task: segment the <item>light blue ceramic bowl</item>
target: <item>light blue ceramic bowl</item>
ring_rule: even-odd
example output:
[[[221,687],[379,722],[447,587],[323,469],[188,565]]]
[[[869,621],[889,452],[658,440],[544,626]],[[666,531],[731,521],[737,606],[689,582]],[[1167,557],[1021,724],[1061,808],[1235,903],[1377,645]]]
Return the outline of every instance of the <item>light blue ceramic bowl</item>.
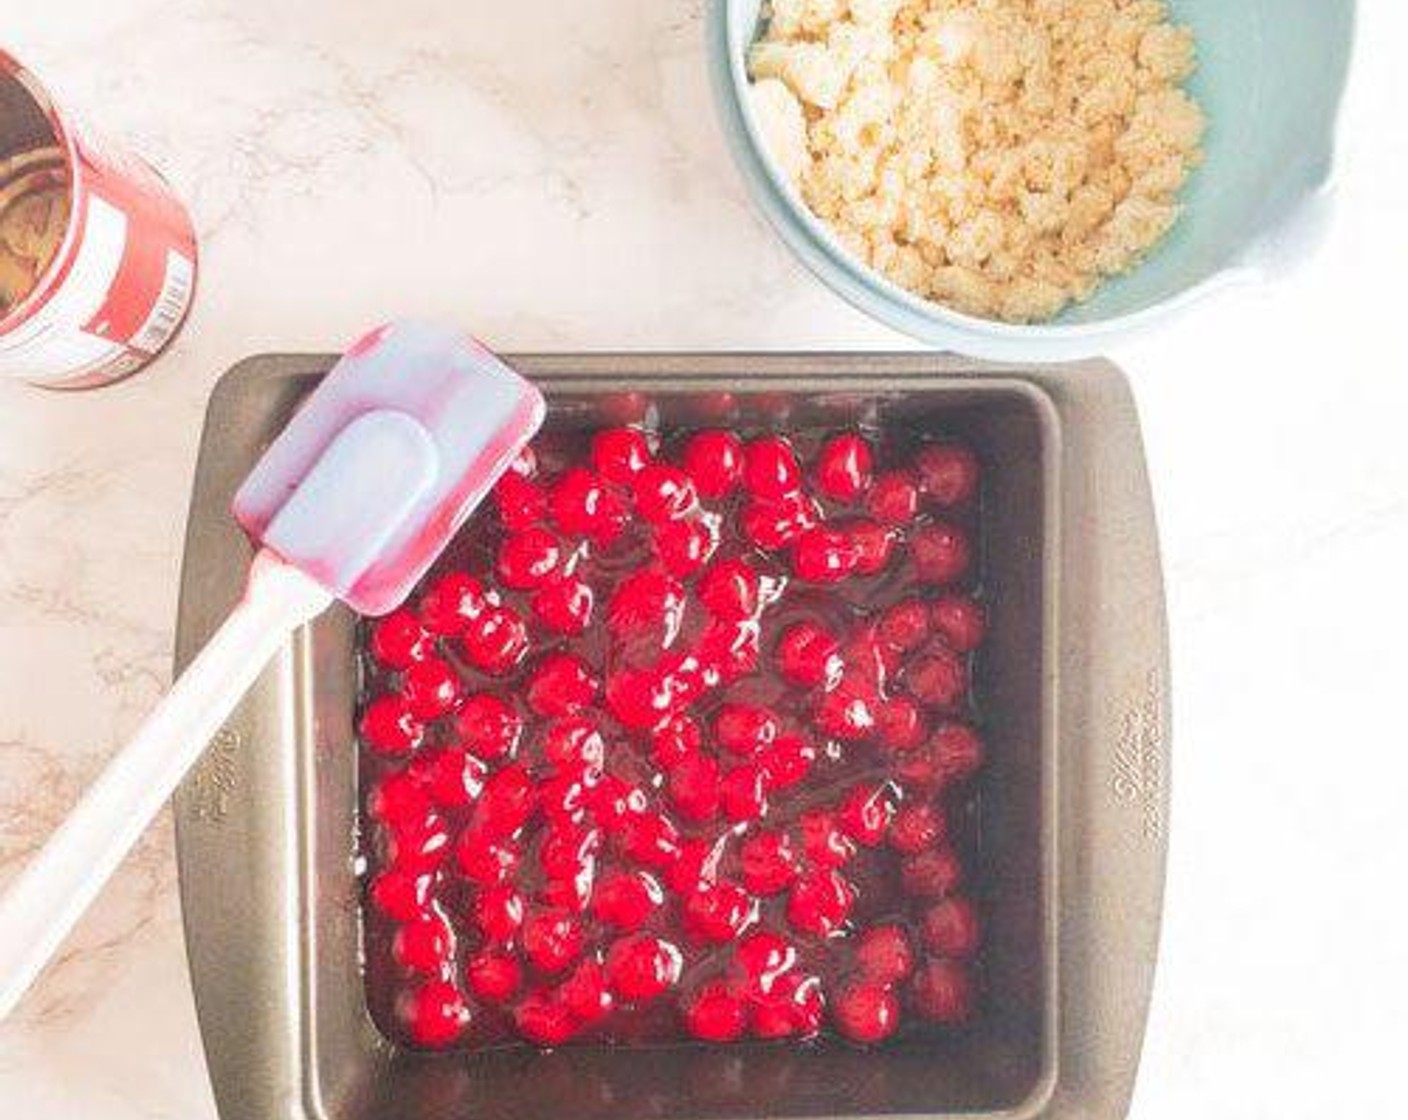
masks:
[[[1199,68],[1190,88],[1207,113],[1206,159],[1185,190],[1186,211],[1170,236],[1133,272],[1103,284],[1093,296],[1046,325],[1011,325],[960,314],[906,292],[852,257],[807,209],[771,157],[747,107],[746,50],[757,34],[763,0],[711,0],[708,31],[712,78],[726,138],[755,201],[791,249],[828,285],[872,316],[935,347],[1004,360],[1050,360],[1093,355],[1118,336],[1165,317],[1228,282],[1263,277],[1301,256],[1324,224],[1333,159],[1335,125],[1352,49],[1354,0],[1169,0],[1175,19],[1193,26],[1198,42]]]

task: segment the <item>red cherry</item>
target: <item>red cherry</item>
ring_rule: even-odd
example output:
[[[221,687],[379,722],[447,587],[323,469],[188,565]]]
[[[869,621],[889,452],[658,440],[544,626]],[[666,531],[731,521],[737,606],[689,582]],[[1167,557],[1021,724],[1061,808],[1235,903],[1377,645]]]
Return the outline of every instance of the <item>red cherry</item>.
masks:
[[[918,488],[907,473],[895,471],[880,475],[875,480],[866,497],[866,507],[871,516],[884,525],[899,526],[906,525],[914,520],[918,509]]]
[[[738,514],[738,526],[745,540],[763,551],[775,552],[790,546],[805,532],[818,524],[819,517],[815,504],[803,495],[797,494],[786,498],[764,501],[760,500],[750,501]]]
[[[731,768],[722,778],[719,786],[721,807],[726,818],[733,823],[756,822],[767,814],[767,772],[757,765],[746,763]]]
[[[519,590],[528,590],[542,586],[557,569],[563,558],[563,550],[557,538],[549,530],[539,527],[530,527],[505,537],[499,547],[496,572],[502,585]]]
[[[815,466],[815,475],[818,488],[825,496],[840,502],[851,502],[856,500],[871,482],[873,459],[869,444],[859,436],[847,433],[831,438],[819,451]]]
[[[859,555],[851,536],[844,532],[816,526],[798,535],[793,547],[792,562],[794,572],[800,580],[816,583],[837,583],[854,572]]]
[[[754,1000],[751,1031],[759,1038],[768,1039],[809,1036],[819,1031],[824,1011],[824,996],[819,978],[792,971],[778,978],[771,992]]]
[[[432,875],[422,869],[389,867],[371,880],[368,889],[369,898],[374,906],[389,918],[398,921],[411,921],[426,915],[430,902]]]
[[[893,553],[897,535],[896,530],[869,520],[862,520],[846,526],[856,553],[855,573],[862,576],[876,575],[887,567]]]
[[[713,726],[714,734],[720,746],[744,757],[755,756],[773,742],[779,731],[779,723],[776,714],[764,707],[734,703],[725,703],[716,712]]]
[[[728,621],[735,621],[755,617],[760,607],[761,580],[757,571],[742,558],[717,561],[701,575],[695,586],[695,594],[715,618]]]
[[[573,654],[559,652],[546,655],[535,668],[527,684],[526,696],[530,707],[541,716],[564,716],[574,714],[592,704],[601,685],[588,666],[580,657]]]
[[[896,754],[893,773],[902,783],[907,793],[928,793],[938,788],[942,782],[937,752],[932,739]]]
[[[647,934],[634,934],[616,941],[608,951],[605,967],[608,982],[615,995],[624,1000],[635,1003],[643,1003],[654,999],[678,982],[682,969],[682,954],[672,943]]]
[[[448,663],[437,657],[428,657],[406,669],[402,675],[401,690],[411,714],[418,719],[429,721],[445,714],[453,708],[460,694],[460,679]]]
[[[600,543],[608,543],[618,535],[627,520],[627,513],[622,502],[605,488],[600,477],[593,472],[583,468],[571,468],[563,473],[556,482],[549,497],[549,504],[554,521],[563,532],[577,536],[589,536]]]
[[[490,942],[507,942],[516,934],[522,923],[524,915],[524,905],[522,897],[513,886],[506,884],[482,889],[474,902],[474,921],[481,932]]]
[[[464,632],[462,641],[465,657],[473,666],[490,675],[503,676],[516,666],[527,652],[529,642],[527,628],[521,616],[509,607],[491,607],[484,610]]]
[[[953,1025],[962,1023],[971,1017],[975,1000],[974,987],[969,969],[961,963],[948,960],[931,960],[924,963],[917,972],[911,985],[912,1004],[915,1010],[921,1017],[944,1024]]]
[[[648,522],[656,524],[684,518],[697,505],[697,495],[689,475],[679,468],[668,464],[654,464],[643,469],[636,478],[633,490],[638,514]]]
[[[828,869],[811,874],[801,879],[793,887],[787,900],[787,919],[793,927],[804,933],[825,937],[837,930],[846,920],[855,901],[855,890],[837,871]]]
[[[987,629],[987,615],[983,606],[968,596],[949,594],[933,602],[931,614],[934,630],[950,648],[957,652],[964,653],[974,651],[982,644]]]
[[[936,647],[906,663],[903,679],[905,687],[919,701],[929,707],[951,710],[960,704],[967,693],[969,677],[965,663],[956,655],[940,647]]]
[[[882,842],[888,828],[893,806],[891,791],[887,788],[862,783],[851,787],[841,802],[837,814],[837,823],[848,836],[864,847],[875,847]]]
[[[913,855],[935,845],[945,839],[947,832],[946,818],[932,802],[921,802],[916,804],[902,806],[895,815],[890,825],[888,840],[891,847],[904,855]]]
[[[524,922],[521,936],[523,951],[538,970],[548,974],[560,972],[580,957],[585,938],[580,923],[572,914],[560,909],[551,908],[532,912]]]
[[[437,976],[449,962],[453,952],[453,937],[445,920],[438,915],[425,915],[405,923],[398,928],[392,940],[391,951],[395,962],[409,972]]]
[[[466,697],[455,718],[456,730],[463,745],[481,759],[493,760],[514,755],[523,729],[523,721],[512,704],[490,693],[477,693]]]
[[[771,991],[776,981],[796,964],[798,957],[796,947],[778,934],[765,930],[757,930],[749,933],[740,940],[734,952],[734,962],[744,987],[750,996],[765,995]]]
[[[540,888],[537,894],[538,901],[546,906],[577,914],[585,913],[590,899],[592,884],[592,872],[588,872],[576,879],[546,881]]]
[[[639,633],[660,634],[663,644],[677,631],[684,606],[685,590],[678,580],[662,571],[646,568],[623,579],[617,585],[608,602],[606,620],[611,632],[617,636]]]
[[[622,669],[607,679],[604,696],[606,706],[613,716],[625,727],[636,730],[645,730],[658,726],[670,713],[674,698],[656,671],[644,669]]]
[[[738,439],[730,433],[723,431],[702,431],[693,436],[685,446],[682,459],[684,467],[691,477],[698,494],[705,499],[717,499],[727,496],[737,485],[742,475],[743,449]]]
[[[549,724],[542,732],[542,749],[545,760],[557,767],[582,766],[600,771],[605,759],[605,741],[597,724],[592,717],[578,714],[562,717]]]
[[[874,705],[879,703],[878,689],[899,668],[904,655],[881,639],[877,625],[865,624],[855,630],[843,648],[842,656],[845,663],[844,683],[854,689],[861,690]]]
[[[827,868],[841,867],[854,855],[854,845],[841,829],[833,813],[822,810],[810,810],[802,815],[798,821],[803,850],[807,859],[816,866]]]
[[[605,876],[597,886],[592,901],[593,914],[598,920],[626,931],[636,930],[646,923],[663,902],[663,893],[659,884],[650,874],[639,871],[618,871]]]
[[[939,444],[924,448],[915,456],[914,467],[922,489],[931,500],[941,507],[953,507],[969,501],[977,491],[980,469],[976,457],[968,447],[955,444]]]
[[[448,747],[430,752],[424,752],[412,762],[411,766],[425,791],[437,806],[458,810],[467,806],[480,796],[487,767],[476,757],[459,748]]]
[[[439,867],[449,852],[450,836],[444,820],[439,813],[432,809],[417,818],[408,821],[386,834],[385,846],[387,863],[396,863],[403,867],[429,870]]]
[[[669,869],[679,859],[681,840],[678,830],[668,818],[659,813],[643,813],[628,819],[620,832],[620,850],[636,862],[661,871]]]
[[[963,870],[961,862],[953,850],[945,846],[937,846],[905,858],[901,865],[901,882],[905,893],[913,897],[924,899],[936,899],[944,897],[956,890],[963,880]]]
[[[652,545],[656,556],[666,571],[680,580],[694,575],[708,562],[717,545],[717,533],[712,522],[704,516],[699,518],[668,521],[655,527],[652,536]]]
[[[579,824],[582,820],[593,799],[600,768],[590,763],[578,763],[556,766],[553,776],[541,782],[537,791],[537,802],[545,817],[552,823]]]
[[[578,1032],[579,1023],[567,1008],[550,994],[542,991],[530,992],[513,1010],[514,1024],[522,1037],[539,1046],[550,1047],[566,1043]]]
[[[598,824],[610,834],[623,829],[628,821],[645,813],[650,805],[645,791],[613,774],[608,773],[603,776],[594,791],[591,803],[592,811]]]
[[[757,670],[760,653],[760,627],[752,620],[732,621],[719,620],[710,625],[701,636],[698,647],[698,659],[705,672],[707,682],[711,685],[717,683],[728,684]]]
[[[657,662],[658,680],[667,713],[676,713],[697,701],[712,684],[709,674],[704,662],[709,634],[708,629],[701,637],[697,652],[670,652]]]
[[[578,823],[558,819],[542,831],[537,856],[538,865],[545,878],[552,881],[567,881],[592,877],[596,856],[602,842],[600,830],[593,828],[581,828]]]
[[[745,1004],[731,992],[725,983],[716,980],[700,985],[685,1004],[685,1025],[690,1034],[701,1040],[718,1043],[731,1042],[742,1036],[747,1022],[747,1014]]]
[[[432,650],[431,637],[418,618],[409,609],[400,608],[378,620],[371,628],[369,647],[373,656],[383,665],[395,669],[404,669],[427,656]]]
[[[500,521],[504,528],[511,531],[522,530],[540,523],[546,516],[548,505],[548,494],[541,486],[517,474],[509,473],[502,476],[494,488],[493,494]]]
[[[470,1022],[470,1011],[461,994],[453,984],[439,979],[427,981],[407,993],[398,1006],[399,1016],[405,1025],[411,1041],[417,1046],[438,1049],[449,1046],[461,1036]]]
[[[403,771],[386,775],[373,785],[367,796],[367,811],[370,818],[393,828],[402,827],[413,820],[421,818],[433,808],[431,798],[422,784],[410,773]]]
[[[650,408],[651,400],[647,394],[637,391],[619,391],[598,396],[595,401],[596,414],[607,422],[623,426],[640,424],[645,418]]]
[[[462,572],[450,572],[436,579],[421,596],[417,609],[420,622],[432,634],[444,637],[458,636],[489,604],[483,585],[474,577]]]
[[[573,576],[557,576],[547,580],[532,598],[531,604],[535,614],[544,627],[556,634],[575,635],[585,632],[591,621],[594,604],[594,593],[588,584]]]
[[[907,652],[917,649],[925,643],[929,636],[931,614],[929,606],[922,599],[909,598],[898,602],[887,608],[880,616],[877,627],[877,634],[880,639],[896,649]]]
[[[526,823],[536,806],[536,790],[530,777],[521,765],[516,763],[506,766],[489,776],[476,806],[472,822],[489,836],[500,837],[510,836]]]
[[[747,837],[739,853],[739,872],[742,876],[744,886],[757,895],[777,895],[797,881],[797,858],[787,834],[764,830]]]
[[[714,881],[717,877],[716,872],[718,848],[705,840],[687,838],[680,841],[678,856],[665,872],[665,879],[670,888],[678,894],[687,896],[700,888],[701,884]]]
[[[776,793],[798,785],[808,775],[817,758],[817,750],[798,735],[781,735],[765,753],[762,760],[762,767],[767,776],[769,787]]]
[[[898,983],[911,973],[914,963],[914,954],[909,938],[901,927],[891,924],[872,926],[863,933],[857,942],[855,952],[855,963],[861,977],[875,984],[886,986]]]
[[[704,685],[697,670],[689,666],[667,666],[653,669],[623,669],[607,680],[605,696],[606,706],[624,726],[634,730],[650,730],[659,726],[668,718],[696,698]]]
[[[703,741],[703,733],[698,723],[687,715],[679,714],[673,716],[652,734],[652,758],[660,768],[668,770],[699,750]]]
[[[789,440],[779,436],[766,436],[753,440],[745,446],[743,456],[743,482],[749,493],[762,499],[778,499],[797,493],[801,487],[802,476],[800,464]]]
[[[472,882],[481,886],[494,886],[502,883],[515,873],[520,858],[520,851],[512,840],[495,838],[473,829],[467,829],[461,834],[456,846],[456,857],[458,865],[465,876]]]
[[[893,696],[886,699],[876,711],[876,732],[881,743],[893,750],[906,750],[918,745],[925,736],[926,728],[922,714],[916,704],[905,696]]]
[[[725,421],[735,416],[738,409],[738,400],[734,394],[724,391],[695,393],[691,395],[691,412],[697,417],[714,421]]]
[[[775,656],[779,670],[785,679],[794,684],[805,687],[814,687],[834,681],[839,675],[841,667],[839,656],[840,642],[832,632],[813,622],[799,622],[790,626],[782,633],[775,651]]]
[[[849,742],[859,741],[869,737],[876,727],[876,712],[879,700],[876,690],[844,677],[835,688],[822,696],[814,716],[816,726],[833,738]]]
[[[680,760],[667,776],[667,787],[671,801],[682,817],[693,822],[702,823],[712,820],[718,814],[720,801],[720,766],[712,756],[694,753]]]
[[[597,1021],[610,1012],[615,1001],[607,986],[606,977],[602,966],[595,960],[588,959],[581,962],[569,977],[558,986],[555,993],[557,1001],[580,1023],[589,1024]]]
[[[522,981],[522,970],[516,958],[509,953],[493,950],[485,950],[470,958],[466,965],[466,983],[474,995],[485,1002],[498,1003],[506,1001],[516,993]]]
[[[408,754],[421,744],[424,734],[424,724],[411,712],[409,703],[402,695],[389,694],[374,699],[367,705],[359,725],[362,739],[374,750],[381,754],[394,756]]]
[[[595,470],[607,481],[626,486],[653,458],[648,438],[640,430],[632,428],[609,428],[596,432],[592,440],[592,457]]]
[[[922,582],[941,585],[951,584],[963,577],[971,564],[971,546],[967,534],[956,526],[941,522],[936,522],[917,529],[910,538],[910,550],[914,560],[916,576]]]
[[[893,1034],[899,1023],[899,1003],[894,993],[887,988],[877,984],[862,983],[849,986],[839,994],[833,1006],[833,1014],[838,1030],[851,1041],[866,1044],[878,1043]]]
[[[976,909],[969,900],[958,897],[950,897],[937,902],[925,911],[921,921],[921,932],[926,947],[938,955],[946,958],[967,959],[975,955],[981,942],[981,928]]]
[[[722,881],[702,886],[684,901],[683,918],[686,929],[697,938],[705,942],[724,943],[735,939],[754,919],[757,905],[742,888],[730,882]]]
[[[967,780],[981,768],[985,755],[983,742],[971,727],[960,723],[948,723],[939,727],[929,742],[934,752],[938,780],[946,785]]]

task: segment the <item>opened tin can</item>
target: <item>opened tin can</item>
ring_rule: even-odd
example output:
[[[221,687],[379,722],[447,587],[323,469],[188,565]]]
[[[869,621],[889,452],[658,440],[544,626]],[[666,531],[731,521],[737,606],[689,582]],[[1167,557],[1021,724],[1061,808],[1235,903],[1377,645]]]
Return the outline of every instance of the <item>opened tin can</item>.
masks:
[[[196,244],[189,215],[163,179],[145,162],[99,141],[60,112],[33,74],[0,50],[0,375],[54,388],[82,388],[111,383],[143,367],[172,340],[191,304],[196,274]]]

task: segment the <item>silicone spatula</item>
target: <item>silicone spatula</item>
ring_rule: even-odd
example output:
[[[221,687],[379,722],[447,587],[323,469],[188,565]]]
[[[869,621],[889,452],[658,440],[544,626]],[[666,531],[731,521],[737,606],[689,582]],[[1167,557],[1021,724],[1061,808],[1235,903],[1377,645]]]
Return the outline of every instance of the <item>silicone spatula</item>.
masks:
[[[0,1020],[7,1015],[258,675],[293,632],[340,598],[361,614],[382,615],[400,604],[543,420],[541,394],[478,343],[452,330],[416,323],[398,323],[373,331],[348,351],[301,406],[249,475],[233,501],[233,514],[257,545],[243,599],[57,831],[0,898]]]

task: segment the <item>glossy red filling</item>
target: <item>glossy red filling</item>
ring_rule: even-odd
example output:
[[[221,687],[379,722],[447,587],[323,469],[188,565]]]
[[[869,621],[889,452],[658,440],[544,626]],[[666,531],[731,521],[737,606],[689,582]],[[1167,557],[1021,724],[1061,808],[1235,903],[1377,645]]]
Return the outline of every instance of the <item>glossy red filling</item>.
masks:
[[[964,445],[852,431],[794,436],[716,429],[667,435],[621,426],[586,435],[550,434],[524,453],[448,556],[405,608],[365,628],[360,726],[368,1006],[383,1029],[400,1042],[426,1048],[761,1039],[808,1039],[828,1030],[859,1044],[878,1043],[909,1025],[958,1026],[972,1015],[983,921],[970,896],[983,742],[973,725],[972,662],[988,622],[977,580],[978,461]]]

